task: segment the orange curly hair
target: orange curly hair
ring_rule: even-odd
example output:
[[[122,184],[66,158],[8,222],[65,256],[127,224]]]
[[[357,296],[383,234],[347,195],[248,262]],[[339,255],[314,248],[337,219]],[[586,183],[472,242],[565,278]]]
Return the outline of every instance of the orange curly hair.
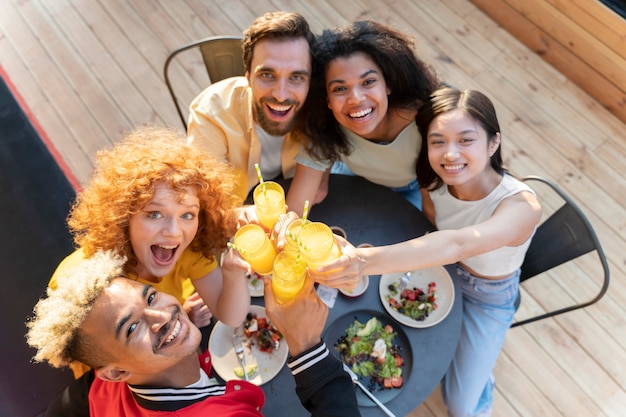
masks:
[[[190,246],[192,250],[201,252],[208,258],[212,259],[222,250],[226,248],[226,243],[234,233],[237,224],[231,210],[242,203],[236,192],[236,174],[230,166],[217,160],[200,148],[185,143],[185,138],[175,129],[156,127],[142,127],[131,133],[111,149],[99,151],[96,157],[96,167],[91,182],[78,195],[68,217],[68,225],[77,245],[83,249],[86,257],[90,257],[98,250],[113,250],[129,259],[124,269],[131,270],[136,264],[136,258],[131,246],[129,232],[129,219],[154,198],[156,183],[165,183],[169,188],[179,191],[184,198],[183,186],[195,188],[200,204],[199,226],[195,237]]]

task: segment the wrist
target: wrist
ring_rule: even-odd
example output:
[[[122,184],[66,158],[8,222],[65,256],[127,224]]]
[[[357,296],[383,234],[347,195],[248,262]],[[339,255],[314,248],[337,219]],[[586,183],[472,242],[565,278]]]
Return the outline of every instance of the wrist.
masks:
[[[317,337],[310,338],[306,340],[286,340],[289,348],[289,352],[292,357],[296,357],[312,349],[317,346],[321,343],[321,339],[318,335]]]

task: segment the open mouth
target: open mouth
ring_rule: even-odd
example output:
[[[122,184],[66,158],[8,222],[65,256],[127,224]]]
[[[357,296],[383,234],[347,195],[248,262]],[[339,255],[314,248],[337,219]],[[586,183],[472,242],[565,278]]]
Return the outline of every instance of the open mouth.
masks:
[[[180,332],[181,328],[181,324],[179,320],[177,320],[172,331],[165,341],[162,346],[165,346],[172,342],[178,335]]]
[[[172,261],[179,246],[180,245],[152,245],[151,248],[152,253],[157,263],[165,265],[169,264]]]
[[[373,108],[369,107],[371,108],[364,109],[356,112],[351,112],[348,114],[350,118],[357,120],[363,119],[370,115],[373,111]]]
[[[287,116],[294,107],[294,103],[282,103],[284,104],[266,102],[266,106],[272,116],[279,118],[283,118]]]
[[[162,349],[166,347],[170,344],[174,342],[181,332],[182,326],[177,314],[175,316],[176,318],[174,323],[169,325],[165,328],[163,330],[165,334],[163,337],[159,338],[159,342],[155,351]]]
[[[452,165],[443,165],[444,170],[448,172],[454,172],[462,170],[465,166],[465,164],[456,164]]]

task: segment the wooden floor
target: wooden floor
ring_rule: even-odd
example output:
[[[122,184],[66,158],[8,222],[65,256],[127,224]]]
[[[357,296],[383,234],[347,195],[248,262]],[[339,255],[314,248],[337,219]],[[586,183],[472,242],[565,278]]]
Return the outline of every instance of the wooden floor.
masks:
[[[599,234],[610,261],[612,284],[606,297],[592,307],[511,330],[495,371],[497,388],[493,416],[624,416],[626,408],[626,181],[623,175],[626,164],[626,127],[597,103],[477,10],[469,0],[303,0],[299,1],[279,0],[3,0],[0,15],[0,63],[77,181],[83,184],[91,175],[93,154],[99,149],[118,140],[127,131],[146,122],[182,127],[163,82],[162,67],[169,51],[188,42],[215,34],[240,34],[256,16],[268,11],[282,9],[301,12],[309,21],[314,31],[359,19],[375,19],[416,35],[419,53],[433,64],[447,81],[459,87],[481,89],[495,101],[501,122],[505,161],[516,175],[540,174],[557,181],[584,209]],[[583,259],[577,266],[563,271],[582,282],[578,285],[571,280],[557,285],[529,282],[520,315],[583,296],[599,286],[587,277],[594,270],[589,259]],[[205,85],[198,57],[175,66],[174,72],[186,79],[180,84],[187,101]],[[411,416],[444,416],[445,412],[437,389]]]

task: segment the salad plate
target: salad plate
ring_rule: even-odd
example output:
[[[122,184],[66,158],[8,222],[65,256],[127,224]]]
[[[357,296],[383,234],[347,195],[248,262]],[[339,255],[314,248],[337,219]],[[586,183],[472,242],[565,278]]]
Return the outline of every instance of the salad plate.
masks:
[[[218,320],[211,333],[209,339],[209,348],[213,368],[218,375],[225,381],[244,378],[235,374],[235,369],[241,367],[233,345],[232,338],[235,328],[226,325]],[[261,385],[271,380],[278,374],[285,364],[288,354],[288,346],[284,339],[280,340],[279,348],[269,352],[264,352],[259,349],[258,343],[248,343],[252,340],[243,336],[245,361],[248,367],[256,367],[256,371],[250,375],[250,382],[256,385]],[[266,317],[265,308],[260,306],[250,305],[250,312],[255,314],[259,317]]]
[[[359,376],[359,381],[383,403],[387,403],[399,395],[405,387],[410,375],[413,364],[412,350],[407,336],[403,329],[388,316],[382,312],[371,310],[360,310],[348,313],[335,319],[326,329],[322,338],[329,344],[337,345],[340,339],[346,335],[346,330],[353,325],[356,321],[365,324],[374,317],[378,320],[383,328],[387,325],[391,325],[396,333],[392,343],[400,348],[400,354],[403,360],[402,368],[402,377],[404,382],[401,387],[385,389],[378,384],[372,381],[370,377]],[[360,390],[356,390],[357,401],[360,406],[376,407],[376,404]],[[329,352],[341,360],[340,353],[334,347],[329,347]]]
[[[381,276],[379,286],[379,293],[382,304],[388,313],[396,320],[402,324],[414,328],[424,328],[436,325],[444,319],[449,313],[454,302],[455,295],[453,282],[447,270],[443,266],[412,271],[411,272],[410,280],[406,288],[420,288],[427,292],[430,282],[436,283],[435,298],[437,308],[430,313],[424,320],[420,321],[414,319],[402,313],[391,307],[387,298],[389,295],[400,301],[400,294],[393,294],[389,287],[398,284],[404,273],[385,274]]]

